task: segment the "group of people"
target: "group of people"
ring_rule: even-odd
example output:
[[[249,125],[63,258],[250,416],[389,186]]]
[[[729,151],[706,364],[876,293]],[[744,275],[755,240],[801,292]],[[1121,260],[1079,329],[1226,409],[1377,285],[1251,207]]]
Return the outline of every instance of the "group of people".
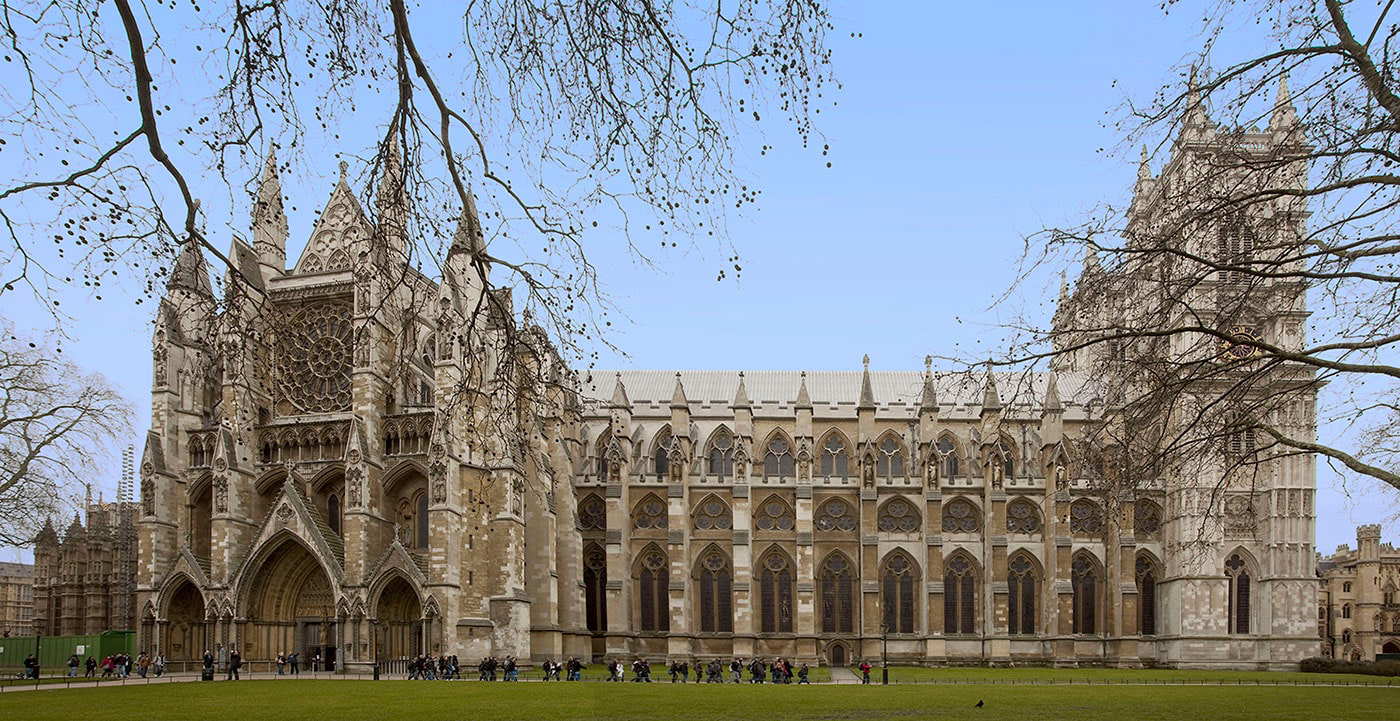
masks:
[[[408,661],[409,680],[449,680],[460,679],[460,674],[458,660],[456,655],[445,655],[437,656],[430,654],[416,656]]]
[[[275,658],[276,671],[277,675],[299,675],[301,668],[301,657],[299,652],[294,651],[289,654],[279,652]],[[310,663],[310,671],[315,672],[322,670],[322,660],[319,652],[313,654]]]
[[[790,660],[778,658],[768,664],[762,658],[753,658],[746,663],[743,659],[735,658],[728,661],[729,682],[740,684],[747,669],[751,683],[761,684],[768,680],[776,684],[789,684],[795,676],[800,684],[810,684],[808,664],[802,663],[795,671]],[[694,668],[694,683],[725,683],[726,664],[718,658],[703,664],[697,661]],[[668,667],[671,683],[688,683],[691,671],[689,662],[672,662]],[[639,676],[636,672],[637,664],[647,665],[643,662],[634,662],[634,681],[650,682],[649,667]]]
[[[118,653],[104,656],[100,662],[90,655],[85,660],[77,653],[71,654],[66,661],[66,678],[77,678],[81,669],[85,678],[95,678],[99,668],[103,679],[114,678],[124,679],[130,677],[134,671],[140,678],[161,677],[166,671],[166,658],[162,655],[154,655],[143,651],[134,657],[126,653]],[[24,678],[39,679],[41,665],[35,654],[29,654],[24,661]]]
[[[576,657],[572,657],[563,663],[551,660],[545,660],[541,665],[544,681],[560,681],[560,675],[561,671],[566,673],[566,681],[579,681],[584,664]]]

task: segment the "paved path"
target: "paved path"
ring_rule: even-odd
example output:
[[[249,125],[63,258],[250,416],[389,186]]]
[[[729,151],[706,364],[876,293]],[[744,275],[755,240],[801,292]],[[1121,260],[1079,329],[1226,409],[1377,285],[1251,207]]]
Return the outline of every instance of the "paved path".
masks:
[[[846,667],[831,667],[830,672],[831,684],[859,684],[861,679],[850,669]]]

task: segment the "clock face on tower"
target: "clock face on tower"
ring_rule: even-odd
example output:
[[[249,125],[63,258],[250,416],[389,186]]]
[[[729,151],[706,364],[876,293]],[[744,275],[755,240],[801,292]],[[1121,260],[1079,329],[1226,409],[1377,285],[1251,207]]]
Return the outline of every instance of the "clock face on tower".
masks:
[[[1227,360],[1243,360],[1258,354],[1260,350],[1256,344],[1262,341],[1257,332],[1242,326],[1237,326],[1229,332],[1230,339],[1222,339],[1218,344],[1222,356]]]

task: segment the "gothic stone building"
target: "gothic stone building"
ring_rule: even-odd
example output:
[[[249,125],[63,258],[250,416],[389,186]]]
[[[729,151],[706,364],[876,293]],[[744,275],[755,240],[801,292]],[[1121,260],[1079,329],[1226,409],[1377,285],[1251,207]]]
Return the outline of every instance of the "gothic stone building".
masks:
[[[1373,524],[1357,527],[1357,549],[1342,545],[1330,556],[1318,560],[1319,589],[1318,604],[1318,622],[1324,656],[1355,661],[1372,660],[1380,653],[1400,654],[1400,551],[1391,544],[1381,542],[1381,526]]]
[[[75,514],[61,540],[51,522],[47,522],[37,537],[34,553],[32,632],[41,635],[69,635],[94,634],[110,630],[129,630],[135,627],[134,577],[137,565],[137,504],[123,501],[104,503],[86,503],[87,525]]]
[[[203,261],[190,251],[180,257],[156,321],[152,426],[143,459],[139,594],[141,643],[180,660],[225,643],[255,662],[289,650],[326,655],[345,668],[421,652],[528,658],[644,656],[654,660],[761,655],[835,664],[888,653],[901,662],[965,664],[1015,663],[1275,668],[1287,666],[1317,649],[1312,457],[1297,455],[1269,465],[1253,487],[1213,506],[1221,474],[1152,481],[1104,506],[1073,447],[1108,411],[1082,358],[1067,353],[1046,373],[977,379],[915,371],[593,373],[577,382],[470,264],[482,235],[470,208],[435,282],[406,267],[401,237],[369,222],[343,180],[332,193],[297,262],[286,267],[287,228],[276,174],[268,169],[253,213],[253,244],[233,241],[224,307],[217,311]],[[1208,121],[1192,116],[1160,178],[1141,172],[1133,212],[1143,223],[1163,212],[1160,190],[1191,176],[1193,158],[1217,142]],[[1285,346],[1302,343],[1303,297],[1282,287],[1279,302],[1249,320],[1258,333]],[[498,369],[517,356],[560,383],[501,385]],[[529,441],[476,421],[497,408],[516,408]],[[1291,140],[1286,112],[1249,141],[1258,148]],[[1298,397],[1295,432],[1310,433],[1313,397]],[[1077,291],[1060,299],[1065,314],[1096,306]],[[495,299],[489,324],[463,320],[484,299]],[[393,188],[379,192],[380,218],[392,218]],[[462,387],[482,390],[459,403]]]

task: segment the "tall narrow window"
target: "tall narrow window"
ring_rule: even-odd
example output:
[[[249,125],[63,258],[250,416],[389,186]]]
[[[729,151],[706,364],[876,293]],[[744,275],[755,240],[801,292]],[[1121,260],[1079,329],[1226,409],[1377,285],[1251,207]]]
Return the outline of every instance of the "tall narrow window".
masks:
[[[975,567],[965,555],[957,554],[949,559],[945,568],[944,583],[944,622],[945,634],[974,634],[975,608]]]
[[[415,544],[417,548],[422,549],[428,548],[429,542],[429,526],[428,497],[426,493],[420,492],[416,498],[416,533]]]
[[[1034,634],[1036,625],[1036,587],[1035,566],[1025,554],[1021,553],[1014,557],[1008,566],[1008,626],[1010,634]]]
[[[1139,633],[1143,635],[1156,635],[1155,618],[1156,594],[1155,595],[1156,573],[1154,565],[1147,556],[1141,555],[1136,560],[1135,571],[1138,594],[1139,614]]]
[[[952,440],[946,436],[939,439],[936,447],[942,459],[942,472],[945,479],[951,480],[956,478],[959,473],[959,469],[958,458],[956,452],[956,447]]]
[[[1229,582],[1229,599],[1228,634],[1248,634],[1250,630],[1250,614],[1251,580],[1247,565],[1239,554],[1231,554],[1225,565],[1225,572]],[[1349,611],[1349,607],[1344,607],[1344,611]]]
[[[708,464],[709,474],[721,479],[727,478],[733,475],[734,469],[734,455],[735,447],[733,435],[726,428],[722,427],[715,431],[711,438],[708,456]]]
[[[710,550],[701,560],[698,571],[698,581],[700,597],[700,631],[705,632],[732,632],[732,601],[731,588],[732,574],[727,558],[719,550]]]
[[[854,581],[852,565],[846,557],[839,553],[832,553],[823,564],[820,576],[820,593],[822,633],[851,633],[853,628],[853,591]]]
[[[672,435],[668,427],[659,432],[653,446],[653,465],[656,476],[663,478],[667,476],[669,469],[669,449],[672,439]]]
[[[605,632],[607,628],[607,607],[606,590],[607,578],[605,553],[599,545],[592,544],[584,552],[584,568],[586,600],[586,621],[588,630],[595,633]]]
[[[668,601],[669,575],[669,564],[665,554],[654,548],[643,553],[638,580],[638,596],[640,603],[640,630],[648,632],[668,631],[670,614]]]
[[[904,458],[903,445],[892,435],[886,435],[880,442],[876,459],[876,472],[879,477],[889,480],[904,476]]]
[[[914,633],[914,625],[916,597],[914,587],[916,582],[917,570],[912,562],[905,554],[896,552],[886,561],[882,577],[882,591],[881,602],[883,611],[882,618],[884,630],[890,633]]]
[[[764,458],[764,478],[783,479],[795,476],[795,461],[791,451],[791,445],[786,439],[780,436],[774,436],[769,443]]]
[[[1078,634],[1096,634],[1097,595],[1098,590],[1096,565],[1092,559],[1083,553],[1074,558],[1071,569],[1073,598],[1072,632]]]
[[[1233,212],[1222,216],[1217,229],[1217,261],[1226,268],[1220,270],[1220,280],[1228,284],[1244,284],[1249,276],[1249,265],[1251,261],[1256,239],[1255,232],[1243,212]]]
[[[761,631],[765,633],[792,633],[793,601],[793,572],[790,563],[784,554],[775,551],[768,554],[763,561],[759,580],[761,611]]]
[[[605,480],[608,476],[608,461],[607,457],[608,443],[609,436],[605,433],[600,437],[596,449],[596,478]]]
[[[823,443],[819,466],[820,474],[825,477],[847,479],[849,470],[849,453],[845,442],[837,433],[831,432]]]
[[[333,493],[327,497],[326,504],[326,510],[327,522],[332,532],[337,535],[341,535],[342,531],[342,521],[341,502],[340,498],[337,494]]]

